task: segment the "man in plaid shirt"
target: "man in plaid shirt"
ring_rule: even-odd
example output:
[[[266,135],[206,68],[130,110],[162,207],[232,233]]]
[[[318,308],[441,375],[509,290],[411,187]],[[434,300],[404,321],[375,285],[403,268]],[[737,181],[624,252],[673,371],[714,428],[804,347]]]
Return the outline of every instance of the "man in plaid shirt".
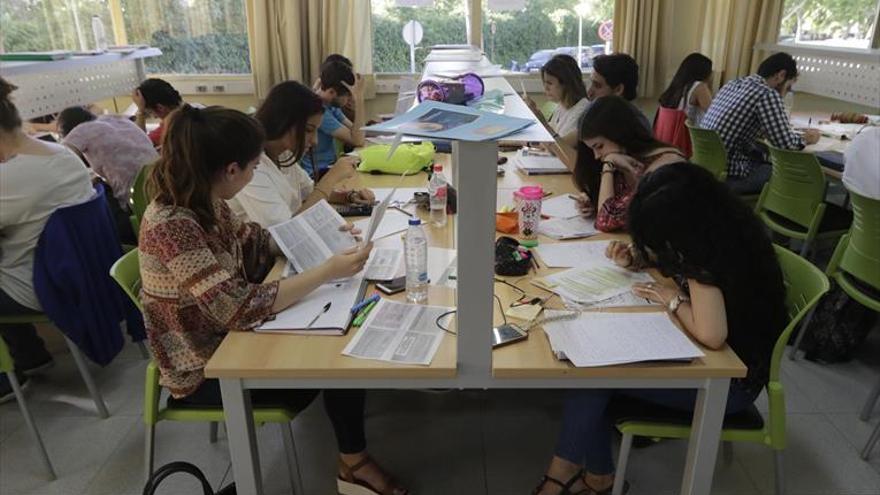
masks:
[[[764,149],[756,141],[764,137],[774,147],[797,150],[818,141],[819,133],[814,129],[807,130],[802,138],[792,130],[783,102],[783,97],[790,89],[798,75],[796,61],[788,53],[775,53],[760,63],[757,74],[731,81],[724,85],[713,100],[701,123],[704,128],[717,131],[725,145],[728,158],[728,183],[732,191],[741,194],[759,193],[771,174],[771,166],[767,161]]]

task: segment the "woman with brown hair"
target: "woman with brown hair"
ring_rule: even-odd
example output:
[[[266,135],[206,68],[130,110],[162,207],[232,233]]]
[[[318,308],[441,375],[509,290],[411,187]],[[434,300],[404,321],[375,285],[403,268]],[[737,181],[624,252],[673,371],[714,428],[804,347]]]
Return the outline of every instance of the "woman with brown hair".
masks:
[[[198,109],[185,105],[170,116],[160,158],[149,177],[148,192],[153,199],[144,214],[139,244],[145,321],[150,345],[160,371],[160,383],[170,390],[174,402],[203,406],[222,406],[219,381],[204,377],[204,367],[228,332],[250,330],[267,318],[291,305],[325,282],[361,272],[372,248],[371,244],[335,255],[320,266],[280,281],[260,283],[280,251],[268,232],[255,223],[242,223],[224,202],[232,198],[250,181],[264,145],[264,133],[259,123],[240,112],[219,107]],[[351,489],[366,488],[372,493],[400,495],[407,493],[365,453],[363,390],[329,390],[324,392],[324,404],[335,431],[340,454],[338,483],[341,493],[360,493]],[[311,403],[319,391],[267,390],[252,392],[254,404],[283,405],[299,411]]]

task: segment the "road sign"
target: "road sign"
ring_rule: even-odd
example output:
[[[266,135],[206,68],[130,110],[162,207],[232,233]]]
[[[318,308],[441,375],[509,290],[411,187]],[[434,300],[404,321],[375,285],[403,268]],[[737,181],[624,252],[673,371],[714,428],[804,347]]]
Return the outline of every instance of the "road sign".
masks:
[[[418,21],[412,20],[405,24],[402,30],[402,36],[406,43],[410,45],[418,45],[421,41],[423,37],[423,27]]]
[[[613,20],[606,20],[600,24],[598,30],[598,34],[599,38],[606,42],[612,40],[613,36]]]

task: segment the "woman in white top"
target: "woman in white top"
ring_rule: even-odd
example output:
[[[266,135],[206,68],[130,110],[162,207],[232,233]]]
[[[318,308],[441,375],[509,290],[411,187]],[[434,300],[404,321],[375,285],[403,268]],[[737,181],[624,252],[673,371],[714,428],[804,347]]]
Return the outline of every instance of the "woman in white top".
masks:
[[[862,196],[876,200],[880,200],[880,161],[878,157],[880,153],[880,127],[870,127],[857,134],[845,151],[845,163],[842,180],[846,188]]]
[[[265,129],[267,140],[252,180],[228,204],[241,219],[252,221],[266,227],[283,222],[322,199],[335,204],[355,203],[360,204],[371,204],[376,198],[369,189],[352,190],[340,188],[339,184],[355,175],[355,158],[341,157],[316,185],[297,163],[311,146],[315,145],[324,110],[322,101],[311,89],[295,81],[286,81],[274,86],[255,115]]]
[[[558,106],[547,122],[535,102],[526,96],[525,101],[536,115],[550,130],[554,137],[567,135],[577,130],[578,120],[588,106],[587,91],[582,78],[581,70],[574,58],[568,55],[561,54],[553,57],[542,67],[541,74],[545,96],[549,101],[556,102]]]
[[[16,88],[0,77],[0,315],[7,316],[40,312],[41,307],[34,290],[33,281],[34,252],[45,225],[52,213],[59,208],[84,202],[90,199],[94,193],[88,171],[80,160],[64,146],[35,139],[23,132],[21,118],[9,95]],[[23,373],[22,378],[51,364],[52,358],[31,324],[0,325],[0,334],[8,345],[18,373]],[[0,376],[0,403],[12,396],[11,390],[6,373]]]
[[[659,99],[660,105],[665,108],[682,110],[686,115],[692,126],[699,127],[703,116],[710,106],[712,100],[711,87],[713,62],[709,58],[699,53],[691,53],[681,63],[670,84]]]

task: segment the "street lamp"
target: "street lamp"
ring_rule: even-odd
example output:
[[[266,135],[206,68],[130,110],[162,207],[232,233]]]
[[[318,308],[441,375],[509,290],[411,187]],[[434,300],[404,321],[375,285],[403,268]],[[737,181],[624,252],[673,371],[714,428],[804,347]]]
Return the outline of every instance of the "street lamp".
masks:
[[[578,17],[578,37],[577,60],[578,67],[581,68],[583,42],[582,31],[582,22],[584,17],[587,16],[591,9],[590,3],[586,0],[583,0],[574,6],[574,10]]]

